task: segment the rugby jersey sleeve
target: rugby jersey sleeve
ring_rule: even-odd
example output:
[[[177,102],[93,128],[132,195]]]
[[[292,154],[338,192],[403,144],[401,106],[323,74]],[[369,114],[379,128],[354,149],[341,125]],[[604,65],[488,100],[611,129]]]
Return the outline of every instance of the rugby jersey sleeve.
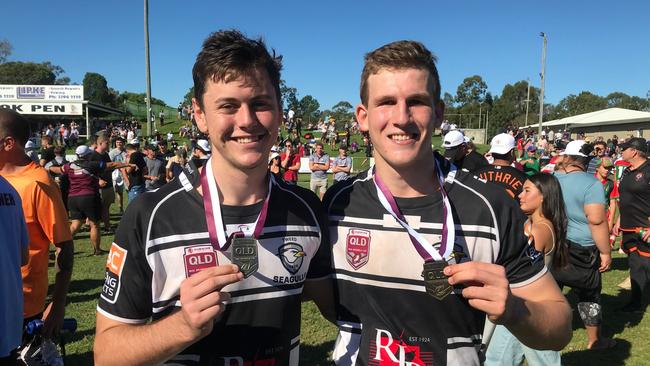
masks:
[[[527,218],[520,209],[514,205],[514,200],[511,202],[503,202],[497,206],[497,218],[499,221],[499,232],[500,246],[496,264],[502,265],[506,271],[506,276],[510,283],[511,288],[521,287],[533,282],[540,277],[546,272],[546,268],[544,264],[544,255],[529,244],[524,232],[524,224]]]
[[[102,288],[98,305],[98,312],[110,319],[125,323],[136,324],[147,322],[152,314],[152,273],[146,258],[146,246],[143,239],[145,235],[146,226],[140,212],[145,212],[144,200],[139,200],[129,205],[117,229],[107,260],[105,275],[105,282]]]

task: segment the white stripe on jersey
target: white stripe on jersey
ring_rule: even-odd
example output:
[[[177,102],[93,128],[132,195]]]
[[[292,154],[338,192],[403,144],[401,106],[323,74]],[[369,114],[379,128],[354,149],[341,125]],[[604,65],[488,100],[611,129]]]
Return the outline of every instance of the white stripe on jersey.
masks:
[[[209,238],[209,232],[203,232],[201,233],[181,234],[162,237],[150,240],[147,241],[147,248],[153,246],[167,243],[177,241],[181,241],[199,239],[205,239]]]
[[[266,299],[278,298],[291,296],[298,295],[302,293],[302,287],[294,289],[281,291],[277,291],[264,293],[247,295],[237,297],[233,297],[227,302],[231,304],[235,303]]]
[[[476,334],[469,337],[452,337],[447,339],[447,344],[452,345],[450,344],[459,343],[480,343],[480,341],[482,337],[480,334]]]
[[[426,292],[424,285],[412,285],[401,283],[394,282],[390,282],[390,279],[388,278],[381,280],[377,280],[354,277],[352,276],[340,273],[335,273],[334,278],[337,280],[343,280],[353,282],[360,285],[367,285],[376,287],[393,289],[408,290],[420,292]]]
[[[131,324],[143,324],[149,321],[149,318],[143,319],[131,319],[119,317],[107,312],[104,310],[98,305],[96,308],[97,312],[101,313],[104,316],[108,318],[122,323]]]
[[[392,216],[388,214],[384,214],[384,219],[372,219],[349,216],[330,215],[329,218],[330,222],[337,223],[342,222],[381,226],[391,228],[402,228]],[[442,223],[421,222],[421,216],[406,216],[408,224],[417,229],[425,229],[442,230]],[[483,225],[457,224],[453,227],[458,231],[478,232],[483,233],[492,234],[494,228]]]
[[[360,350],[361,334],[359,333],[353,333],[340,330],[337,337],[332,355],[332,359],[337,366],[351,366],[355,365]],[[353,349],[353,353],[349,351]]]

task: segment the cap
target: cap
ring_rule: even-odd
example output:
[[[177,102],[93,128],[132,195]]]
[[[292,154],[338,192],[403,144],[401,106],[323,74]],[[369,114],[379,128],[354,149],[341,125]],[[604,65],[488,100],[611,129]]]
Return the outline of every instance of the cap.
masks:
[[[460,131],[456,130],[453,130],[446,133],[443,142],[443,147],[446,149],[456,147],[468,141],[465,137]]]
[[[131,144],[135,145],[139,145],[140,143],[140,141],[136,138],[135,138],[131,140],[130,143]]]
[[[493,137],[491,141],[491,147],[488,153],[494,153],[504,155],[502,154],[506,154],[515,148],[515,140],[513,136],[504,132]]]
[[[82,157],[88,155],[92,152],[91,148],[85,145],[80,145],[75,149],[75,153],[77,156]]]
[[[29,140],[28,140],[24,146],[25,150],[34,150],[36,147],[35,143],[33,141]]]
[[[206,153],[209,153],[211,150],[210,144],[208,141],[208,140],[203,139],[199,139],[198,141],[197,139],[196,147]]]
[[[569,142],[566,146],[564,152],[563,152],[559,155],[569,155],[585,157],[588,155],[586,155],[580,151],[582,147],[586,142],[583,140],[576,140]]]
[[[614,166],[613,162],[612,162],[611,158],[607,157],[603,157],[603,158],[598,159],[597,158],[595,162],[597,167],[600,167],[601,165],[606,168],[609,168]]]
[[[531,145],[527,147],[527,151],[536,151],[536,146],[532,145]]]
[[[277,152],[272,152],[274,153],[271,153],[269,160],[270,161],[277,157],[281,157],[280,156]]]
[[[623,143],[620,144],[621,151],[622,151],[628,148],[633,148],[644,153],[647,153],[647,143],[645,139],[644,138],[636,137],[637,138],[633,138],[629,139]]]

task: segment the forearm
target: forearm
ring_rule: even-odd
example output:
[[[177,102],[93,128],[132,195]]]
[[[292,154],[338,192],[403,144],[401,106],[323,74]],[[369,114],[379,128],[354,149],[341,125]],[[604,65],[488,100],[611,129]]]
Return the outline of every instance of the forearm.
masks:
[[[529,347],[536,349],[549,349],[558,351],[564,348],[568,343],[572,336],[571,322],[572,316],[571,309],[564,297],[538,301],[527,301],[514,295],[512,303],[515,309],[514,316],[507,322],[506,326],[516,338]]]
[[[55,267],[55,280],[52,295],[52,310],[61,311],[65,308],[67,295],[71,278],[73,268],[74,252],[74,245],[72,240],[61,244],[56,250]]]
[[[97,333],[94,345],[94,360],[96,365],[159,365],[172,358],[197,340],[192,338],[185,330],[185,325],[182,321],[180,312],[176,312],[156,322],[140,325],[125,324],[109,328]],[[97,319],[98,327],[101,328],[102,316],[98,315]]]

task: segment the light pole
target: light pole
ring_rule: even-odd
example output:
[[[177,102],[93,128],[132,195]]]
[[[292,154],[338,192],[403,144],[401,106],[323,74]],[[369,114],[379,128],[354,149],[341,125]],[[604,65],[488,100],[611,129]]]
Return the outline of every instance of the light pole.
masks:
[[[528,126],[528,117],[529,111],[530,93],[530,81],[528,77],[527,80],[527,90],[526,107],[525,122],[525,126]]]
[[[546,52],[547,44],[547,38],[545,32],[540,32],[540,36],[543,37],[542,61],[541,75],[541,80],[540,103],[539,119],[538,134],[538,139],[542,134],[542,127],[544,108],[544,95],[545,73]]]
[[[145,44],[146,73],[146,108],[147,130],[147,136],[151,136],[152,131],[151,110],[151,92],[150,69],[149,39],[148,20],[148,0],[144,0],[144,22]]]

